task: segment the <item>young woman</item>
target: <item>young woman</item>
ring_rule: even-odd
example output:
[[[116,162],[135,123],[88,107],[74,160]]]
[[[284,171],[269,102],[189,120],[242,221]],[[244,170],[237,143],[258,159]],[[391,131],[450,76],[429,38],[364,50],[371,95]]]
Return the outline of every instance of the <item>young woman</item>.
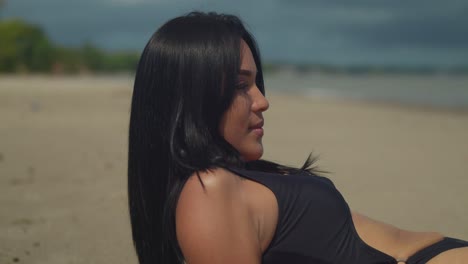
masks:
[[[129,201],[133,238],[140,263],[185,263],[193,264],[210,263],[235,264],[310,263],[363,264],[402,263],[413,264],[468,263],[468,242],[444,237],[439,233],[406,231],[350,211],[348,205],[330,180],[315,173],[310,156],[302,168],[293,168],[262,160],[263,113],[269,106],[265,93],[260,57],[254,39],[246,30],[239,19],[234,16],[195,12],[171,20],[162,26],[150,39],[141,56],[134,85],[130,122],[128,175]]]

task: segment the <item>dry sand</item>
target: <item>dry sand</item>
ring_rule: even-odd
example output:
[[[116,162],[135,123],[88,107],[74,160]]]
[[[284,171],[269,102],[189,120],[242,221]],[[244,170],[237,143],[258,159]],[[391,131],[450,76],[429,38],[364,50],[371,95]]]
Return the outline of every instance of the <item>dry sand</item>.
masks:
[[[42,263],[52,264],[75,263],[137,263],[131,240],[126,195],[126,160],[129,108],[132,81],[127,78],[23,77],[0,76],[0,263]],[[468,113],[354,102],[320,100],[311,98],[273,94],[270,98],[270,110],[266,113],[265,138],[266,158],[292,165],[300,165],[311,150],[320,155],[319,167],[332,172],[328,176],[333,180],[354,210],[407,229],[439,231],[447,235],[468,240]]]

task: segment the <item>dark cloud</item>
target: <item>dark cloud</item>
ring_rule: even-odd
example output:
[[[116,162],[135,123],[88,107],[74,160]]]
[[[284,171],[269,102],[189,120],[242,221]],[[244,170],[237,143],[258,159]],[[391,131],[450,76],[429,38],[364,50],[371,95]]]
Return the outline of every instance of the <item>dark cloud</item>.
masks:
[[[85,41],[91,41],[103,47],[113,49],[141,49],[154,31],[163,23],[173,17],[195,9],[199,10],[225,12],[240,15],[255,35],[260,45],[264,58],[271,60],[281,60],[346,64],[355,63],[432,64],[452,64],[467,63],[468,53],[468,2],[456,0],[445,1],[433,0],[417,0],[413,1],[401,0],[384,1],[368,0],[339,1],[333,0],[259,0],[255,1],[239,0],[235,2],[208,0],[86,0],[75,1],[68,0],[13,0],[8,2],[1,14],[5,17],[19,16],[23,19],[42,25],[50,36],[59,43],[70,45],[79,45]]]
[[[328,8],[372,8],[376,9],[399,10],[400,12],[409,11],[413,12],[414,11],[423,12],[440,11],[441,9],[449,9],[453,8],[458,9],[467,5],[465,0],[450,0],[446,1],[434,0],[414,0],[410,1],[404,0],[380,1],[376,0],[355,0],[351,1],[343,0],[316,0],[312,1],[308,0],[278,0],[276,1],[284,5],[291,5],[304,7],[319,8],[325,7]]]
[[[146,41],[143,37],[147,38],[161,23],[167,19],[164,15],[164,10],[159,10],[153,5],[143,3],[140,5],[123,5],[113,4],[109,1],[99,1],[89,0],[71,1],[51,0],[35,1],[15,0],[15,4],[8,4],[5,13],[10,16],[18,16],[28,21],[42,25],[53,39],[63,44],[73,44],[78,45],[86,41],[98,42],[106,47],[115,48],[132,48],[141,47],[142,43]],[[128,35],[128,39],[127,43],[115,43],[105,41],[107,36]]]
[[[386,48],[391,47],[437,48],[444,49],[456,48],[461,49],[468,49],[468,41],[468,8],[448,11],[449,10],[441,10],[441,12],[408,14],[395,14],[388,20],[365,24],[350,24],[342,25],[333,29],[336,34],[344,34],[349,38],[366,46]]]

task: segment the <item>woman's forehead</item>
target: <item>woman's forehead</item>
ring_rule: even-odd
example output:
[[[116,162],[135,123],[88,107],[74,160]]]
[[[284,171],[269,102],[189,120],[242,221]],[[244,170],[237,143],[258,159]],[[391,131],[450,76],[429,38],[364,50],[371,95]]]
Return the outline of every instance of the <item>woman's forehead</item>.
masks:
[[[257,68],[251,51],[249,47],[245,41],[241,39],[241,62],[240,73],[244,72],[248,72],[257,73]]]

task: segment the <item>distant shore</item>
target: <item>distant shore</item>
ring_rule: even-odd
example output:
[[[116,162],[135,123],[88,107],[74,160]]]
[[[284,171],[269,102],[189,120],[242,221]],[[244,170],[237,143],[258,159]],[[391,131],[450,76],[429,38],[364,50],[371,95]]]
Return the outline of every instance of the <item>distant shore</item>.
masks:
[[[459,113],[468,113],[468,75],[451,75],[441,74],[429,75],[383,74],[379,73],[365,74],[331,73],[301,73],[289,70],[283,70],[273,73],[265,73],[265,80],[267,93],[271,93],[287,95],[305,96],[311,98],[338,101],[342,100],[400,107],[419,108],[426,111],[432,110]],[[0,85],[7,87],[37,87],[41,88],[59,86],[70,87],[94,87],[90,85],[80,85],[83,83],[98,84],[99,87],[133,87],[134,73],[122,73],[115,75],[98,74],[66,75],[0,75]]]

